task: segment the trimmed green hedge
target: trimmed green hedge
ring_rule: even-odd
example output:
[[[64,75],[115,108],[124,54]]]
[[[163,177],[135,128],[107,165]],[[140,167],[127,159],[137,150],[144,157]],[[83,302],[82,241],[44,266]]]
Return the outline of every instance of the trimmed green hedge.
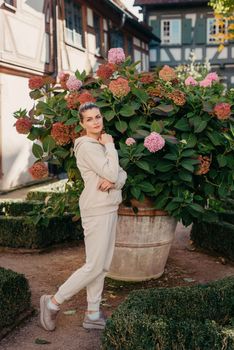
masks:
[[[226,328],[222,328],[213,321],[207,320],[203,322],[198,322],[189,320],[183,321],[176,321],[172,319],[164,319],[153,316],[149,316],[143,315],[139,312],[134,311],[126,317],[126,313],[118,314],[119,318],[111,323],[108,321],[103,337],[102,346],[102,350],[189,350],[234,350],[234,330],[231,335]]]
[[[221,254],[226,257],[233,261],[234,261],[234,212],[228,212],[221,214],[221,218],[227,220],[216,223],[210,223],[204,222],[198,223],[194,223],[191,232],[190,236],[192,241],[194,242],[195,246],[203,248]]]
[[[29,221],[27,217],[0,216],[0,246],[18,248],[44,248],[50,246],[50,245],[67,241],[78,240],[83,239],[83,232],[80,221],[72,222],[71,215],[60,217],[56,217],[48,218],[49,222],[47,227],[39,223],[35,225]]]
[[[16,319],[24,312],[31,309],[31,293],[29,287],[28,282],[24,276],[15,272],[0,267],[0,335],[5,327],[8,327],[15,323]]]
[[[134,291],[130,293],[128,297],[116,310],[108,321],[102,339],[102,348],[105,350],[156,350],[222,350],[234,350],[234,329],[230,327],[232,318],[234,317],[234,278],[226,278],[226,279],[208,284],[188,287],[164,288]]]
[[[21,216],[28,213],[33,211],[36,210],[40,211],[43,207],[45,203],[41,201],[31,200],[26,201],[22,200],[10,200],[8,201],[0,201],[0,216]]]

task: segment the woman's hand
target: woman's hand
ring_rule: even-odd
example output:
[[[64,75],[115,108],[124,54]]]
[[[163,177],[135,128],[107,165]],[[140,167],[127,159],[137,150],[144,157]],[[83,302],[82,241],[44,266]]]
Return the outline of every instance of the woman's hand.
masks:
[[[104,133],[102,134],[101,135],[98,140],[102,145],[105,145],[107,143],[113,143],[114,141],[113,142],[113,138],[110,134]]]
[[[114,188],[114,183],[111,182],[105,179],[101,178],[98,183],[98,184],[97,188],[102,191],[104,192],[110,190],[108,189]]]

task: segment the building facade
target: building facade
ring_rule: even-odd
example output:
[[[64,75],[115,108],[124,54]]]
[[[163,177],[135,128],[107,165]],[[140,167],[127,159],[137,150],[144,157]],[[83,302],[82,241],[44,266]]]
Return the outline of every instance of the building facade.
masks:
[[[234,42],[228,42],[224,43],[224,48],[220,53],[218,50],[219,44],[213,35],[227,30],[227,22],[222,26],[216,25],[212,8],[208,6],[208,0],[135,0],[135,4],[142,7],[144,21],[152,27],[154,34],[158,36],[161,40],[160,45],[156,45],[153,41],[151,44],[150,51],[150,68],[167,64],[174,66],[188,63],[191,50],[194,52],[198,63],[203,63],[207,59],[210,63],[213,69],[217,71],[223,78],[224,82],[230,87],[234,87]]]
[[[28,95],[28,78],[33,75],[49,75],[56,77],[59,71],[73,72],[77,70],[96,71],[99,64],[103,62],[107,55],[108,50],[112,47],[123,47],[127,55],[131,55],[133,60],[141,60],[141,70],[149,70],[149,41],[156,38],[147,25],[140,24],[135,16],[128,11],[122,4],[120,0],[103,0],[97,1],[89,0],[0,0],[0,148],[0,191],[4,191],[32,181],[28,173],[28,168],[33,162],[33,157],[31,153],[31,142],[22,135],[17,134],[13,126],[15,122],[13,112],[21,108],[32,109],[33,102]]]

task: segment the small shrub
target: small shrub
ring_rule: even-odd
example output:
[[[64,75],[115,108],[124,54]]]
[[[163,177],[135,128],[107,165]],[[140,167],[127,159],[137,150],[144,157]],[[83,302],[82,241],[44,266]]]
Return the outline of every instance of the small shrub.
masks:
[[[79,240],[83,237],[83,233],[80,221],[73,223],[70,215],[60,217],[54,217],[48,218],[48,227],[44,226],[42,222],[35,225],[26,217],[19,217],[7,216],[0,217],[0,244],[1,246],[17,248],[44,248],[49,246],[53,244],[74,240]]]
[[[206,222],[194,223],[192,229],[190,237],[193,242],[194,242],[195,246],[206,249],[213,252],[219,253],[233,261],[234,261],[234,212],[228,212],[220,214],[221,219],[226,220],[226,222],[224,221],[216,223],[208,223]]]
[[[135,311],[126,315],[126,313],[118,314],[118,318],[114,317],[108,321],[103,337],[102,350],[189,350],[233,350],[234,346],[234,334],[227,331],[226,328],[222,329],[218,324],[213,321],[207,320],[203,322],[199,322],[192,320],[178,321],[174,319],[160,318],[156,316],[152,316],[142,315],[140,311],[136,312]]]
[[[234,316],[234,278],[227,278],[210,284],[187,287],[163,288],[134,291],[130,293],[128,297],[116,310],[108,321],[102,339],[102,345],[104,350],[155,350],[222,350],[233,350],[234,346],[234,331],[231,327],[231,323]]]
[[[25,311],[31,308],[31,294],[28,283],[24,275],[5,269],[0,266],[0,335],[5,327],[8,327],[15,323],[16,319]]]
[[[33,200],[26,201],[22,200],[11,200],[9,201],[4,201],[0,202],[0,215],[11,216],[21,216],[29,213],[36,210],[41,210],[43,207],[44,203],[39,201]]]

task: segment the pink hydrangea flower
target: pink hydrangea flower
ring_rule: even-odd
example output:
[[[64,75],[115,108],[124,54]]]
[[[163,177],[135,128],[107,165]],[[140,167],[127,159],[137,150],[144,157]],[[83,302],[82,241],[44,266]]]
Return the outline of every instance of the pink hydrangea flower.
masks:
[[[152,132],[150,135],[145,138],[144,142],[144,146],[152,153],[156,152],[163,148],[165,144],[165,140],[164,139],[161,135],[156,132]]]
[[[70,76],[67,81],[66,83],[67,87],[70,91],[79,90],[81,88],[82,84],[83,83],[74,76]]]
[[[118,98],[121,98],[125,96],[130,92],[130,88],[128,82],[128,80],[124,78],[120,77],[119,77],[116,79],[111,81],[109,85],[109,89],[112,93],[112,94]]]
[[[108,62],[114,64],[120,64],[125,61],[125,56],[124,52],[122,48],[113,48],[108,51]]]
[[[201,86],[199,87],[211,87],[212,85],[212,81],[210,79],[206,79],[206,77],[204,80],[200,81],[199,85]]]
[[[178,78],[177,77],[175,70],[167,65],[163,65],[165,66],[159,71],[159,78],[160,78],[165,81],[172,81]]]
[[[125,144],[128,146],[130,146],[136,143],[135,139],[130,137],[126,139]]]
[[[219,103],[215,105],[214,109],[214,113],[219,120],[225,120],[229,118],[231,114],[231,105],[228,103]]]
[[[216,72],[212,72],[208,74],[206,74],[208,75],[204,78],[207,79],[213,82],[214,81],[219,81],[219,78]]]
[[[194,86],[198,85],[198,82],[191,76],[189,76],[185,81],[185,85],[187,86],[191,85]]]

